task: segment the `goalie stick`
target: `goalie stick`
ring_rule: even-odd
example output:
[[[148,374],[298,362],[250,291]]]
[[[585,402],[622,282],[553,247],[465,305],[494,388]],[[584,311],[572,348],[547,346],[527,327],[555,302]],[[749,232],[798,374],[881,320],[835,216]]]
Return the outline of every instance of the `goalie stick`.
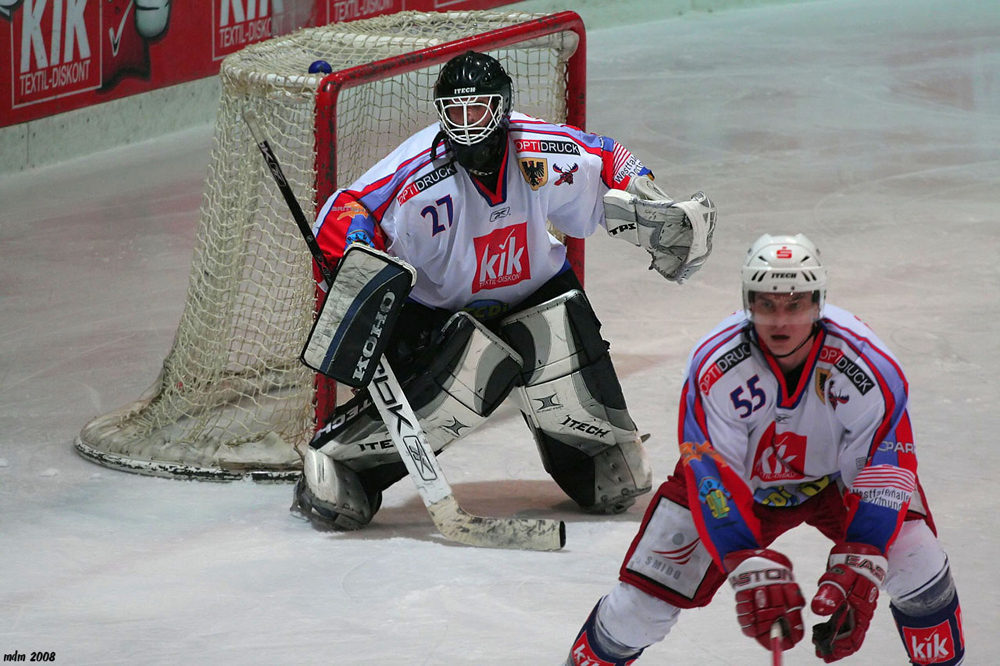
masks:
[[[554,520],[481,517],[468,513],[459,505],[431,447],[386,358],[382,356],[369,389],[371,397],[411,478],[437,529],[447,539],[472,546],[545,551],[559,550],[565,543],[565,523]],[[332,271],[321,251],[309,224],[253,111],[244,112],[244,119],[312,255],[324,278],[326,285],[332,284]]]

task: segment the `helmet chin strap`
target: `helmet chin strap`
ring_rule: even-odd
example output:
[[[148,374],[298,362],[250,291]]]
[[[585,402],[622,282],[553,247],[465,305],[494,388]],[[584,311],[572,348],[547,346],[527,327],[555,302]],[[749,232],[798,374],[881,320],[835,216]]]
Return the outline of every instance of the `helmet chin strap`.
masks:
[[[802,342],[791,351],[783,355],[775,354],[772,350],[768,350],[775,359],[783,359],[793,355],[807,343],[813,339],[817,331],[817,325],[814,323],[810,333]]]

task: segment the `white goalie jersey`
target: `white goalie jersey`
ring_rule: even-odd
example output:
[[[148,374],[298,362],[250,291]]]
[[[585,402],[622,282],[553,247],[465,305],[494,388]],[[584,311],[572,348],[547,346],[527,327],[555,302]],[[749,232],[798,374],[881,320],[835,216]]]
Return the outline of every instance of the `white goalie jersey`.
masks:
[[[466,310],[480,317],[502,315],[567,267],[565,246],[548,232],[546,221],[570,237],[587,237],[604,224],[603,195],[611,188],[624,189],[633,177],[650,173],[631,153],[609,138],[514,113],[510,117],[507,151],[494,192],[455,162],[443,141],[432,147],[439,130],[436,124],[416,133],[346,189],[332,195],[321,210],[314,231],[324,252],[334,261],[342,255],[344,246],[358,235],[415,267],[418,276],[410,297],[427,306],[451,311]]]

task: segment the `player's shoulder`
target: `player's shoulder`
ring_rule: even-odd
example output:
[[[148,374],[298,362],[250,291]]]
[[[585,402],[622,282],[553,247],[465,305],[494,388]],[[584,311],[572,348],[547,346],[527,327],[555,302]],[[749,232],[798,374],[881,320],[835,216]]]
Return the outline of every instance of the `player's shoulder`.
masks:
[[[720,358],[735,354],[742,360],[750,356],[750,344],[746,333],[749,328],[749,321],[743,311],[736,311],[722,320],[696,343],[689,354],[689,365],[694,372],[703,372],[706,367]]]
[[[867,323],[850,311],[830,304],[826,304],[821,315],[821,324],[832,338],[829,344],[837,344],[853,351],[857,354],[865,355],[871,351],[876,351],[883,354],[892,354],[887,346]]]
[[[583,131],[572,126],[553,123],[514,111],[510,116],[509,128],[516,150],[519,154],[532,153],[555,155],[577,155],[599,151],[604,147],[604,138]]]
[[[821,314],[821,319],[830,322],[838,327],[848,330],[864,330],[871,331],[870,327],[859,317],[853,313],[843,308],[827,303],[826,303]]]
[[[394,200],[401,205],[415,195],[428,189],[432,186],[448,182],[458,171],[450,157],[446,145],[442,142],[437,146],[436,153],[432,145],[437,135],[437,125],[432,125],[412,135],[372,167],[349,188],[372,212],[380,210]]]
[[[397,174],[405,177],[413,174],[429,164],[433,142],[438,132],[438,125],[434,124],[416,132],[395,147],[362,176],[357,182],[366,185],[385,177]],[[446,149],[443,141],[438,148],[438,153],[443,153]]]
[[[867,388],[877,375],[892,390],[905,386],[906,380],[902,368],[893,353],[868,324],[847,310],[827,304],[822,312],[821,325],[827,333],[819,359],[820,364],[827,364],[847,374],[859,388]]]
[[[709,399],[718,394],[713,388],[721,381],[724,388],[735,382],[739,382],[746,374],[754,372],[753,350],[748,334],[749,322],[742,311],[738,311],[723,320],[698,342],[693,348],[689,357],[687,376],[697,384],[699,394]]]
[[[568,126],[555,123],[520,112],[514,111],[509,115],[508,123],[508,127],[511,132],[520,135],[563,133],[570,129]]]

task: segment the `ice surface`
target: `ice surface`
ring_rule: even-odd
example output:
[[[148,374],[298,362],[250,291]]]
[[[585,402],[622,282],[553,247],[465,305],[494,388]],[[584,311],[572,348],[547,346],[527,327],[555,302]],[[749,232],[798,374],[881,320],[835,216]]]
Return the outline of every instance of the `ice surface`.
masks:
[[[455,546],[440,539],[408,480],[393,486],[372,526],[356,534],[323,533],[289,516],[289,485],[203,484],[135,476],[98,467],[74,454],[71,441],[87,420],[137,398],[155,378],[181,314],[211,138],[207,127],[53,167],[2,178],[0,189],[0,653],[54,651],[60,664],[194,664],[495,665],[560,663],[591,606],[611,587],[646,503],[610,519],[580,515],[544,472],[518,413],[504,406],[485,428],[444,455],[441,463],[467,511],[485,514],[566,519],[569,544],[559,554],[494,551]],[[832,272],[829,300],[861,315],[893,347],[908,373],[922,478],[960,587],[971,666],[994,663],[1000,653],[996,515],[1000,419],[1000,300],[1000,10],[994,0],[818,0],[678,18],[634,27],[589,28],[589,129],[615,137],[636,151],[675,197],[704,188],[720,207],[715,252],[703,271],[681,288],[645,270],[645,253],[600,235],[588,245],[587,289],[604,326],[634,419],[646,433],[657,481],[663,480],[676,461],[676,405],[683,360],[694,341],[739,304],[738,267],[746,247],[759,233],[804,231],[820,246]],[[667,641],[649,649],[641,664],[765,665],[769,655],[738,631],[728,588],[710,608],[684,613]],[[803,528],[779,540],[808,595],[822,570],[828,543]],[[884,599],[861,654],[843,664],[906,664]],[[786,665],[819,663],[804,643],[786,655]]]

